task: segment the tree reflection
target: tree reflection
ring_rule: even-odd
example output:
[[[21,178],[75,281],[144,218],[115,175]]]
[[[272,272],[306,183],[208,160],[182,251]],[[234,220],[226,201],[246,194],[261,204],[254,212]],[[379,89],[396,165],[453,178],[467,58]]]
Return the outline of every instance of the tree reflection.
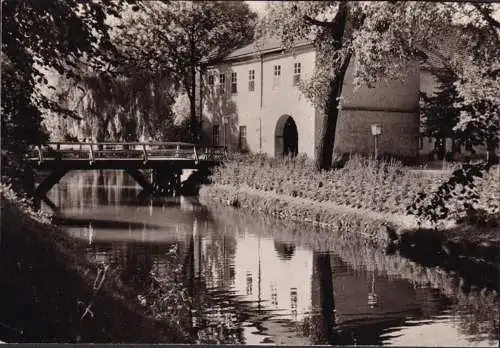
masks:
[[[329,253],[320,253],[316,251],[313,254],[312,296],[312,311],[310,319],[310,336],[312,344],[334,344],[335,308],[331,262]]]
[[[122,278],[125,283],[129,284],[139,290],[144,290],[150,287],[152,282],[151,273],[153,264],[152,259],[152,246],[149,244],[145,244],[127,243],[126,246],[125,263]]]
[[[274,241],[274,247],[279,256],[280,260],[289,260],[293,257],[295,250],[295,244],[291,244],[278,242]]]
[[[224,233],[220,236],[219,231],[211,231],[210,236],[202,240],[197,230],[197,224],[195,222],[192,235],[187,239],[189,240],[185,258],[185,282],[191,301],[191,331],[198,343],[213,344],[240,344],[244,342],[242,329],[239,318],[239,313],[231,299],[229,291],[234,278],[234,270],[227,262],[234,257],[236,244],[234,237],[230,237]],[[195,269],[199,269],[199,276],[195,276],[198,272],[194,273]],[[195,259],[200,263],[194,267]]]
[[[97,203],[100,205],[105,205],[109,204],[108,194],[110,180],[111,179],[113,175],[105,175],[103,170],[99,170],[96,174],[97,174],[97,184],[96,188],[97,194]]]

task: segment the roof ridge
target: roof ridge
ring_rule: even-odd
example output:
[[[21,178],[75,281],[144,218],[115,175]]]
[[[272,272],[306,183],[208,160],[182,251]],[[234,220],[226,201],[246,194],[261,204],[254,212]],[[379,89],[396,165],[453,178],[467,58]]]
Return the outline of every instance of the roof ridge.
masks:
[[[248,57],[264,52],[268,53],[284,49],[284,45],[278,35],[273,35],[271,36],[265,36],[257,38],[250,43],[237,48],[222,58],[222,61],[238,58]],[[314,41],[306,39],[297,40],[295,47],[297,47],[312,43]],[[208,55],[204,61],[204,62],[208,62],[215,57]]]

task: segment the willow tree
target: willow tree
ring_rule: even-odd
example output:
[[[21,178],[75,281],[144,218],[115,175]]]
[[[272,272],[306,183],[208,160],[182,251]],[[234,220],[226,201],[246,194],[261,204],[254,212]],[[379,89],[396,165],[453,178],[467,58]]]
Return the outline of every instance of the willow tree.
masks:
[[[167,73],[181,86],[182,92],[186,93],[189,99],[191,123],[193,140],[198,138],[198,126],[196,118],[197,83],[196,78],[198,68],[202,60],[208,56],[219,57],[225,55],[231,50],[250,41],[253,37],[256,14],[252,12],[245,2],[235,1],[206,1],[200,2],[180,1],[165,3],[155,2],[145,3],[145,10],[139,15],[129,17],[121,26],[122,31],[117,38],[124,49],[124,53],[135,66],[139,66],[153,73]]]
[[[86,76],[78,81],[59,79],[58,100],[77,115],[77,120],[69,120],[52,117],[45,117],[45,124],[58,126],[61,122],[66,133],[58,134],[51,133],[55,136],[68,136],[82,140],[86,139],[100,142],[107,141],[134,141],[149,139],[158,141],[167,139],[176,133],[172,107],[178,92],[171,78],[138,72],[127,71],[127,75],[110,76],[91,72]]]
[[[4,0],[2,4],[2,79],[1,98],[2,116],[1,120],[2,142],[2,175],[17,177],[24,162],[27,146],[41,143],[47,140],[47,134],[43,132],[41,125],[42,113],[47,109],[71,117],[73,113],[67,113],[56,103],[44,96],[40,87],[50,85],[46,75],[47,69],[53,69],[62,75],[75,77],[79,75],[78,65],[82,62],[97,69],[108,63],[108,58],[113,50],[109,36],[107,18],[119,15],[120,10],[124,8],[122,1],[83,2],[74,0],[33,1]]]
[[[475,144],[485,144],[490,155],[487,163],[464,167],[463,171],[455,173],[449,183],[453,188],[457,183],[470,184],[473,179],[495,162],[494,149],[498,142],[499,68],[500,46],[498,30],[500,26],[492,14],[499,5],[488,3],[442,3],[407,1],[401,2],[372,2],[319,1],[315,2],[273,2],[268,6],[267,13],[260,27],[264,35],[275,34],[279,35],[285,47],[292,50],[295,40],[310,39],[316,47],[318,60],[312,77],[300,85],[301,90],[315,105],[323,110],[316,164],[318,169],[330,169],[338,112],[341,107],[342,85],[349,63],[353,60],[355,86],[366,84],[370,85],[382,78],[391,79],[401,78],[406,66],[426,57],[431,52],[458,77],[456,83],[458,95],[462,98],[460,115],[456,128],[473,139]],[[430,199],[433,203],[417,212],[434,220],[446,216],[446,210],[433,216],[437,206],[442,206],[449,187],[435,193],[441,198]],[[451,52],[441,52],[442,41],[445,34],[454,40],[456,49]]]

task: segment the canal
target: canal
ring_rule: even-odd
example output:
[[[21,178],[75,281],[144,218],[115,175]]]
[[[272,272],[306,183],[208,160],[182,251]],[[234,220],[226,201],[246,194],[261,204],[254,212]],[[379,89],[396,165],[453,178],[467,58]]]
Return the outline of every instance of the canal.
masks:
[[[338,344],[465,346],[496,346],[498,341],[498,298],[488,289],[466,290],[462,280],[439,269],[427,268],[396,255],[390,255],[360,243],[345,240],[310,226],[280,222],[184,197],[153,201],[139,198],[140,188],[122,172],[72,172],[49,192],[49,198],[61,209],[58,222],[71,237],[81,241],[78,252],[90,260],[118,273],[124,283],[134,289],[135,300],[150,314],[161,320],[169,321],[189,331],[199,343],[217,343],[289,345]]]

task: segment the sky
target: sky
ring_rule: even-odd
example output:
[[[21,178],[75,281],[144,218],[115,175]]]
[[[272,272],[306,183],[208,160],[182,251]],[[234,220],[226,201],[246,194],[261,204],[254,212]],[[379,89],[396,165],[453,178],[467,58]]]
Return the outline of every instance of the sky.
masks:
[[[269,2],[267,1],[246,1],[249,5],[252,10],[256,12],[259,16],[262,16],[265,10],[266,4]]]

